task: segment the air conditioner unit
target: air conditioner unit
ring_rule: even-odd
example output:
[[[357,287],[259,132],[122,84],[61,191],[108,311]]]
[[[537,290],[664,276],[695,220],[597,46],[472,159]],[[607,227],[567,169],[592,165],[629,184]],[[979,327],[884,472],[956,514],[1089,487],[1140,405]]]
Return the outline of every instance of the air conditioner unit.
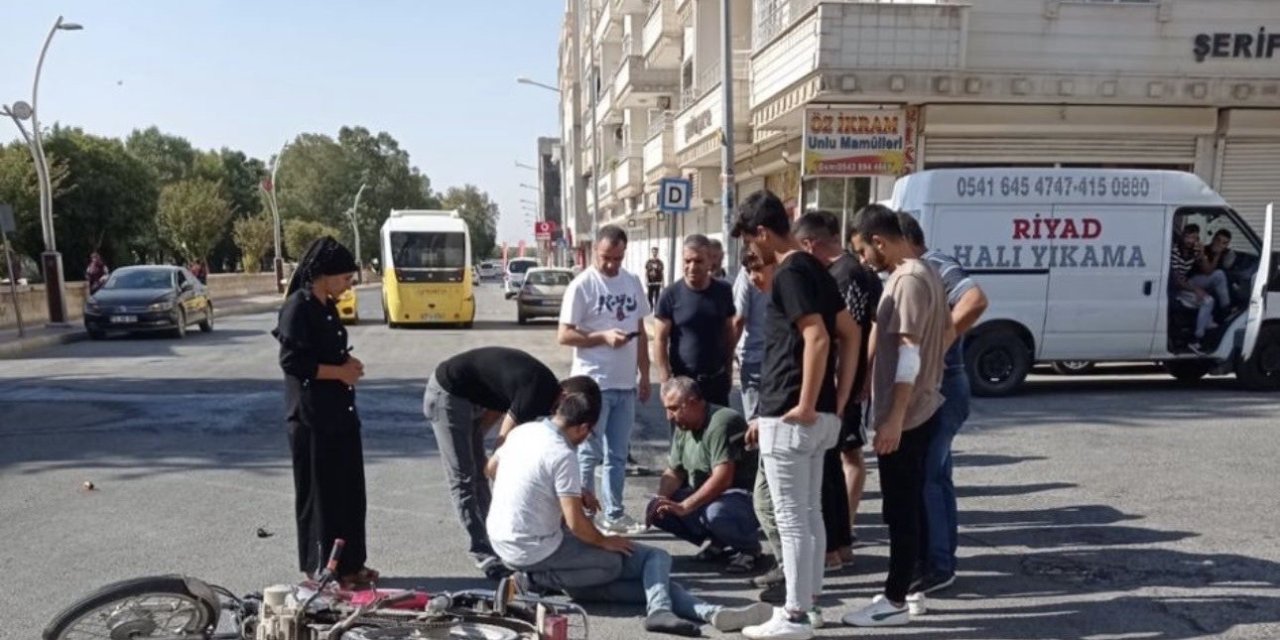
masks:
[[[659,109],[666,110],[670,110],[672,106],[672,98],[669,96],[661,96],[657,98],[657,105]]]

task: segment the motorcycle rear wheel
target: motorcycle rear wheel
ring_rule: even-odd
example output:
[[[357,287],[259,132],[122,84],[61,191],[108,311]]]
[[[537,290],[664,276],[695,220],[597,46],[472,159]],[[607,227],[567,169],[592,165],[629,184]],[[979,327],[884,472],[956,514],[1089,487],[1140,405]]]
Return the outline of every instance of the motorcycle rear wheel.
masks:
[[[217,627],[220,606],[217,598],[207,586],[197,580],[177,575],[136,578],[107,585],[74,603],[55,616],[43,631],[42,640],[142,640],[146,638],[202,637],[204,630]]]

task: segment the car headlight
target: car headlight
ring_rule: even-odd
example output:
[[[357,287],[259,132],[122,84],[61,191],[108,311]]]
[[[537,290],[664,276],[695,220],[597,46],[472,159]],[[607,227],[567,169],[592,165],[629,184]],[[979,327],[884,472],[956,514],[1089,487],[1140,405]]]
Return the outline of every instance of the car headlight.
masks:
[[[85,304],[86,309],[92,312],[96,312],[100,311],[100,306],[97,302],[92,300],[88,300]]]
[[[173,301],[162,301],[155,303],[151,304],[147,306],[148,311],[167,311],[173,308]]]

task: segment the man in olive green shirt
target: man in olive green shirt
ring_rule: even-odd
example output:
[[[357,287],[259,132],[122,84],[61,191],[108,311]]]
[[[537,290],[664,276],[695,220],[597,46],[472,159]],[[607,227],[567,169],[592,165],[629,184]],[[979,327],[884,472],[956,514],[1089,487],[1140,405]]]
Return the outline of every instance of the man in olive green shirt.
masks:
[[[675,377],[663,384],[661,397],[669,419],[676,428],[667,468],[662,475],[656,496],[645,510],[649,524],[695,544],[710,543],[697,555],[699,559],[711,561],[727,560],[726,571],[733,573],[753,572],[760,551],[759,526],[753,508],[751,490],[754,485],[758,462],[755,453],[744,448],[747,423],[737,411],[705,402],[696,382],[688,377]]]

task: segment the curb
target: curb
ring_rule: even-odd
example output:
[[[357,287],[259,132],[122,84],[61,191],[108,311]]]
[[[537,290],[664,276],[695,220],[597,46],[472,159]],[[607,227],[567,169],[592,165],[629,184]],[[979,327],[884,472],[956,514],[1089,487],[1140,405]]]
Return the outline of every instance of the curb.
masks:
[[[67,331],[62,333],[21,339],[0,343],[0,359],[9,359],[18,357],[26,353],[55,346],[83,341],[88,339],[88,335],[84,329]],[[231,316],[256,314],[278,309],[282,301],[278,301],[232,304],[225,310],[215,304],[216,318]]]

